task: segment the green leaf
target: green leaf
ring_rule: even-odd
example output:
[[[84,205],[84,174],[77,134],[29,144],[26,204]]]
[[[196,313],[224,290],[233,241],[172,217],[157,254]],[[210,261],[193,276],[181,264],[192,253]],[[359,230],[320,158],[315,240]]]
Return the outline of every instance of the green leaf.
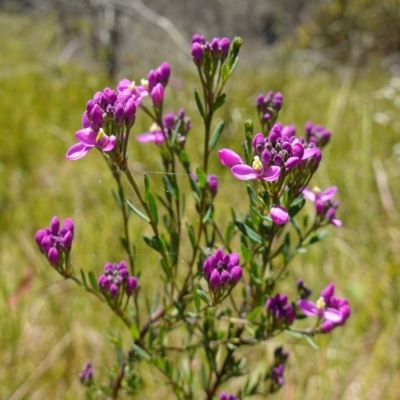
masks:
[[[304,336],[306,340],[310,345],[310,346],[316,350],[319,350],[319,346],[313,341],[311,337],[306,335],[307,336]]]
[[[122,205],[122,201],[118,193],[113,189],[112,190],[112,194],[118,205],[120,208]]]
[[[228,244],[230,244],[231,241],[234,233],[235,228],[235,224],[231,221],[228,225],[225,232],[225,239]]]
[[[131,327],[131,331],[132,337],[136,340],[140,338],[140,332],[138,328],[135,324],[132,324]]]
[[[316,243],[320,241],[326,236],[327,236],[328,232],[326,231],[323,231],[319,232],[314,232],[310,238],[307,243],[307,245],[310,245]]]
[[[89,271],[88,275],[90,283],[94,291],[99,291],[99,289],[96,277],[93,271]]]
[[[202,102],[198,93],[196,89],[195,89],[194,93],[196,102],[200,115],[204,118],[204,108]]]
[[[257,306],[259,307],[255,307],[247,316],[247,319],[248,321],[252,321],[256,318],[263,308],[262,306]]]
[[[188,227],[188,232],[191,243],[194,248],[196,241],[195,234],[193,226],[186,223],[187,229]]]
[[[289,256],[290,252],[290,236],[289,232],[286,232],[283,243],[282,252],[284,259],[287,260]]]
[[[295,217],[298,213],[303,207],[305,203],[305,200],[303,196],[301,195],[295,199],[291,204],[288,211],[289,215],[291,218]]]
[[[247,237],[254,242],[258,244],[263,244],[262,239],[256,232],[246,225],[239,221],[235,221],[235,224],[240,231]]]
[[[200,308],[201,303],[200,300],[199,293],[198,295],[196,288],[193,292],[193,297],[196,309],[199,310]]]
[[[214,209],[212,204],[209,204],[207,208],[206,212],[203,219],[203,223],[207,223],[210,219],[213,213],[213,209]]]
[[[206,186],[207,181],[206,179],[206,175],[203,169],[199,167],[196,169],[196,173],[198,180],[198,186],[202,189],[204,189]]]
[[[177,135],[178,134],[180,129],[181,129],[182,121],[180,118],[177,122],[175,129],[172,131],[171,140],[172,146],[175,143]]]
[[[148,222],[150,222],[150,219],[144,214],[140,211],[128,200],[126,200],[126,204],[127,203],[129,208],[136,214],[144,220]]]
[[[214,112],[220,108],[225,102],[226,98],[226,94],[224,93],[218,97],[214,103],[213,108],[213,110]]]
[[[154,198],[151,193],[148,193],[148,204],[153,220],[154,221],[157,226],[158,224],[158,215],[157,206]]]
[[[144,198],[147,203],[147,198],[149,193],[150,187],[150,182],[148,177],[145,173],[144,176],[145,192]]]
[[[239,56],[236,56],[236,57],[232,63],[230,68],[229,75],[230,76],[233,72],[237,65],[239,61]]]
[[[186,152],[185,151],[181,151],[179,155],[180,160],[182,164],[186,167],[190,166],[189,165],[189,158]]]
[[[82,279],[82,281],[85,287],[89,286],[87,285],[87,281],[86,278],[85,273],[81,267],[80,271]]]
[[[132,343],[132,347],[133,349],[139,357],[143,359],[148,361],[151,360],[151,356],[143,349],[134,343]]]
[[[209,303],[209,299],[206,293],[200,289],[196,289],[196,291],[198,295],[203,302],[208,305]]]
[[[288,330],[284,330],[284,333],[288,335],[298,339],[302,338],[303,335],[301,333]]]
[[[223,120],[219,122],[215,129],[211,138],[209,142],[208,148],[210,152],[213,150],[219,139],[222,133],[225,126],[225,122]]]
[[[224,83],[226,82],[229,76],[229,68],[228,64],[225,63],[222,67],[221,72],[221,76],[223,84]]]

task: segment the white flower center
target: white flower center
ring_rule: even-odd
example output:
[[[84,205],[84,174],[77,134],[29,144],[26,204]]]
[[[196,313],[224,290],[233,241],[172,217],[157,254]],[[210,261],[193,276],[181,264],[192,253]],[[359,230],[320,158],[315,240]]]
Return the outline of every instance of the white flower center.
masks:
[[[259,171],[262,167],[263,166],[261,161],[259,157],[260,156],[255,156],[252,164],[252,168],[256,171]]]

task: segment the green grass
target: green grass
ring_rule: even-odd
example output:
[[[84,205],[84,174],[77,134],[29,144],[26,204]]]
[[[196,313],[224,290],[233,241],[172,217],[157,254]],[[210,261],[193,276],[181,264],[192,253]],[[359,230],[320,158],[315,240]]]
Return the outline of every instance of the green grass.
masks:
[[[3,47],[0,65],[0,183],[0,324],[0,398],[23,399],[59,398],[68,400],[84,396],[76,375],[87,360],[93,360],[96,375],[107,376],[104,366],[114,358],[108,336],[123,327],[107,308],[68,282],[63,282],[39,254],[33,239],[36,230],[48,224],[53,215],[74,217],[77,232],[73,253],[74,261],[85,269],[100,272],[105,261],[123,258],[118,238],[121,226],[120,216],[111,195],[112,179],[98,154],[91,154],[78,162],[66,162],[64,153],[73,142],[87,98],[108,84],[102,75],[89,73],[73,65],[58,65],[52,61],[52,25],[16,18],[13,23],[0,15],[0,41]],[[349,299],[353,313],[346,326],[316,340],[320,348],[317,352],[304,342],[282,335],[275,343],[285,343],[291,352],[285,387],[274,397],[278,399],[397,399],[400,388],[400,331],[399,214],[384,205],[389,192],[397,210],[400,198],[398,161],[393,154],[393,145],[399,141],[399,133],[390,126],[382,127],[373,122],[372,115],[377,105],[371,95],[387,81],[383,73],[372,70],[350,72],[341,76],[321,71],[299,79],[290,66],[272,70],[259,69],[255,75],[239,67],[228,91],[228,101],[219,114],[228,124],[220,145],[238,149],[244,120],[255,116],[253,104],[255,94],[272,89],[284,92],[283,122],[296,124],[300,129],[309,118],[334,130],[334,138],[325,153],[322,165],[313,183],[323,186],[338,185],[341,204],[338,213],[344,224],[342,229],[329,228],[330,234],[325,241],[294,261],[290,280],[302,276],[316,292],[330,281],[335,281],[339,293]],[[187,114],[193,116],[194,128],[188,143],[189,149],[200,162],[201,131],[192,95],[194,76],[186,76],[184,90],[170,96],[171,110],[187,104]],[[210,169],[221,176],[221,188],[215,203],[228,211],[232,203],[240,207],[240,191],[245,189],[219,163],[214,153]],[[140,181],[143,170],[157,171],[156,152],[153,146],[140,146],[132,140],[130,146],[132,167]],[[151,290],[144,278],[157,276],[156,258],[140,243],[137,260],[144,270],[143,285]],[[20,296],[16,305],[10,306],[7,301],[28,271],[35,271],[30,285]],[[132,219],[130,234],[140,242],[144,224]],[[134,127],[134,134],[146,131],[150,122],[141,116]],[[147,389],[147,398],[162,398],[162,394],[151,387]],[[387,178],[389,191],[377,189],[385,183],[382,176]],[[20,36],[29,26],[34,35]],[[133,71],[132,76],[141,77],[147,71]],[[258,354],[249,355],[254,361]]]

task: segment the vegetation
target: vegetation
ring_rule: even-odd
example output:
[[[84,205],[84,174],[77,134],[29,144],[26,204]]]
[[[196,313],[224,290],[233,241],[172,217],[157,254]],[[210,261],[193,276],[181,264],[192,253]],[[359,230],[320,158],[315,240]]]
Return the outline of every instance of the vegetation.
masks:
[[[66,281],[62,281],[36,249],[33,234],[56,214],[63,218],[72,216],[78,228],[73,253],[85,269],[101,272],[105,260],[120,260],[121,248],[113,232],[120,232],[120,216],[117,209],[106,216],[100,212],[113,209],[114,200],[108,188],[112,181],[100,158],[90,153],[84,162],[69,163],[65,159],[66,150],[75,142],[73,134],[80,126],[80,117],[86,101],[98,89],[117,82],[107,82],[104,76],[69,65],[59,65],[53,60],[49,40],[52,26],[26,19],[9,22],[1,16],[0,40],[3,56],[0,60],[0,123],[3,128],[0,144],[0,317],[1,321],[0,338],[0,397],[9,399],[82,398],[83,394],[77,375],[88,359],[96,366],[108,365],[113,358],[108,341],[128,343],[129,337],[117,338],[115,334],[120,323],[110,311]],[[398,378],[400,338],[399,311],[400,297],[399,202],[400,198],[398,157],[392,152],[400,134],[391,126],[383,127],[373,121],[374,104],[373,93],[385,84],[388,77],[375,71],[348,71],[340,75],[319,71],[299,77],[289,62],[280,68],[269,70],[263,66],[252,72],[237,68],[241,77],[230,85],[228,101],[222,112],[228,124],[220,145],[228,147],[233,137],[241,137],[244,119],[255,116],[254,97],[268,89],[284,92],[286,105],[282,123],[295,121],[299,130],[310,117],[333,131],[333,138],[314,184],[321,180],[338,186],[341,205],[337,214],[345,225],[340,229],[330,228],[331,243],[311,250],[297,259],[292,278],[306,277],[311,287],[323,287],[332,280],[350,302],[353,313],[346,326],[330,335],[317,337],[318,350],[310,350],[308,342],[288,337],[292,353],[285,386],[275,397],[285,399],[397,399],[400,386]],[[151,155],[154,148],[131,141],[132,168],[139,178],[146,171],[157,172],[158,168]],[[228,170],[222,167],[216,157],[210,161],[210,168],[231,190],[220,194],[217,201],[226,205],[226,213],[231,205],[240,208],[240,193],[232,197],[235,183]],[[151,258],[135,227],[131,226],[132,239],[139,242],[137,262],[148,266],[143,278],[157,276],[156,259]],[[165,388],[147,386],[144,398],[155,399],[166,397]],[[196,109],[186,109],[187,114],[193,117],[193,130],[187,144],[196,148]],[[149,121],[142,114],[135,125],[133,135],[148,131]],[[176,105],[194,94],[185,91],[185,85],[176,92]],[[269,348],[263,353],[245,355],[264,363],[271,356]],[[23,31],[33,23],[37,28],[33,36],[23,37]],[[132,76],[146,75],[147,71],[134,69]],[[106,376],[108,371],[98,368],[94,374]],[[186,81],[195,81],[194,67],[192,75],[187,75]],[[144,290],[151,290],[151,283],[144,283]]]

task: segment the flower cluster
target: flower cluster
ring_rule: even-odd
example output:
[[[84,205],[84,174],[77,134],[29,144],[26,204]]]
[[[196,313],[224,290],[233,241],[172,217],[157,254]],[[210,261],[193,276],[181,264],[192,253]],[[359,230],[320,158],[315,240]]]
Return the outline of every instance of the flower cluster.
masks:
[[[334,296],[334,284],[330,283],[326,288],[321,291],[320,296],[316,303],[314,303],[306,299],[300,299],[297,303],[302,312],[307,316],[317,316],[322,319],[322,323],[320,326],[321,332],[327,333],[337,326],[344,324],[351,314],[351,310],[347,299],[338,298]]]
[[[59,218],[56,216],[51,219],[50,227],[40,230],[36,233],[35,238],[37,244],[41,252],[46,255],[47,258],[51,265],[59,267],[63,265],[64,260],[64,256],[68,256],[71,250],[74,234],[74,222],[69,218],[65,219],[61,228]]]
[[[315,125],[311,122],[310,121],[305,124],[305,138],[307,143],[313,143],[318,147],[322,149],[324,146],[328,144],[332,135],[331,131],[327,130],[327,129],[320,125]]]
[[[215,254],[208,257],[203,264],[203,273],[212,290],[217,291],[233,287],[242,278],[242,269],[239,265],[239,255],[236,253],[224,254],[222,250],[218,249]]]
[[[269,91],[265,96],[262,94],[258,95],[256,99],[256,105],[259,118],[262,127],[268,131],[271,127],[276,121],[278,114],[282,107],[283,97],[282,93]]]
[[[109,88],[105,88],[102,92],[97,92],[92,99],[88,101],[85,112],[82,117],[82,129],[76,132],[75,135],[79,143],[73,145],[67,152],[66,158],[70,160],[76,160],[82,158],[94,147],[98,148],[105,152],[109,152],[115,148],[116,144],[122,144],[125,134],[124,129],[129,130],[134,123],[136,115],[137,106],[141,103],[144,92],[134,92],[126,88],[118,93]]]
[[[309,181],[312,175],[318,167],[322,156],[320,149],[315,147],[314,143],[306,144],[302,138],[295,138],[295,130],[292,126],[284,127],[279,124],[275,124],[272,128],[268,136],[258,133],[252,138],[252,147],[254,155],[253,161],[251,166],[244,163],[239,155],[230,149],[221,149],[219,152],[219,158],[222,164],[230,168],[233,176],[241,180],[263,180],[269,182],[273,182],[278,181],[278,183],[270,188],[271,195],[273,202],[273,206],[271,210],[271,218],[277,224],[283,224],[287,222],[289,218],[287,211],[284,207],[279,206],[279,198],[284,187],[292,199],[296,198],[300,191]]]
[[[296,313],[292,305],[288,301],[288,295],[282,295],[278,293],[273,297],[269,298],[266,302],[266,307],[267,311],[272,317],[275,323],[282,324],[286,326],[291,325],[294,321],[296,317]]]
[[[169,63],[163,62],[159,67],[154,70],[150,70],[148,77],[148,86],[151,98],[154,106],[158,106],[161,105],[164,99],[164,89],[167,85],[169,81],[171,70]]]
[[[316,187],[312,189],[314,190],[304,189],[302,193],[303,193],[304,197],[313,202],[315,206],[317,216],[319,219],[318,223],[329,223],[337,227],[342,226],[342,222],[338,219],[336,219],[336,210],[339,205],[339,201],[333,201],[333,197],[337,194],[337,187],[331,187],[322,191]]]
[[[221,392],[219,396],[219,400],[241,400],[238,398],[233,394],[228,394],[225,392]]]
[[[214,60],[215,61],[221,60],[223,62],[227,57],[229,53],[230,45],[230,40],[225,37],[221,39],[215,38],[210,42],[206,41],[205,36],[196,34],[192,38],[192,43],[191,52],[193,59],[194,63],[199,67],[203,66],[203,64],[207,63],[211,64]]]
[[[86,386],[91,384],[93,380],[93,371],[92,364],[89,362],[88,361],[86,365],[84,368],[79,374],[79,378],[82,384]]]
[[[157,145],[161,145],[167,138],[171,137],[172,133],[179,127],[176,137],[176,143],[178,143],[181,148],[183,148],[188,134],[192,126],[190,117],[186,116],[184,109],[180,109],[176,115],[170,113],[166,113],[163,118],[163,129],[155,123],[153,123],[148,132],[136,136],[136,140],[141,143],[146,143],[151,142]]]
[[[129,296],[133,293],[137,286],[137,279],[133,276],[129,276],[127,265],[125,261],[121,261],[119,264],[115,263],[106,263],[104,267],[104,274],[99,277],[98,281],[98,285],[100,289],[104,294],[108,294],[110,297],[114,299],[125,293]]]

